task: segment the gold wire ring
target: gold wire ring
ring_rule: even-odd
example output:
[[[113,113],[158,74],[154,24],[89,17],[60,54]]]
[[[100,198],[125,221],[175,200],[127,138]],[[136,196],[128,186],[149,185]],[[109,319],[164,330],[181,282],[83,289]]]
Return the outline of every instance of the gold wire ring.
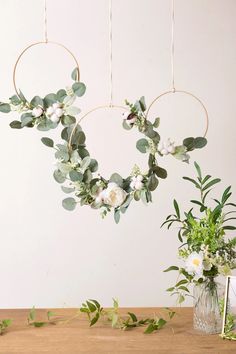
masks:
[[[205,106],[201,100],[196,96],[190,92],[182,90],[169,90],[171,91],[167,91],[161,94],[152,101],[147,110],[146,117],[148,117],[149,112],[154,103],[162,97],[171,93],[183,93],[188,95],[192,97],[199,102],[203,109],[205,114],[206,120],[206,128],[203,137],[206,137],[209,127],[209,117],[208,112]]]
[[[71,144],[73,136],[77,127],[84,118],[95,111],[96,111],[100,109],[105,109],[110,108],[108,109],[116,108],[120,109],[127,110],[127,108],[122,106],[117,105],[113,105],[109,104],[111,105],[104,105],[98,106],[89,111],[82,116],[74,126],[72,130],[68,144],[70,150],[72,147],[72,145]]]
[[[17,67],[19,63],[20,60],[26,51],[33,47],[37,45],[46,44],[54,44],[62,48],[68,53],[70,54],[70,55],[73,59],[76,65],[77,71],[77,81],[79,81],[80,77],[79,64],[74,54],[67,48],[63,45],[57,42],[49,41],[39,41],[41,42],[36,42],[28,46],[22,51],[18,57],[14,66],[13,73],[13,83],[16,94],[19,96],[20,92],[19,94],[16,83],[16,79]]]

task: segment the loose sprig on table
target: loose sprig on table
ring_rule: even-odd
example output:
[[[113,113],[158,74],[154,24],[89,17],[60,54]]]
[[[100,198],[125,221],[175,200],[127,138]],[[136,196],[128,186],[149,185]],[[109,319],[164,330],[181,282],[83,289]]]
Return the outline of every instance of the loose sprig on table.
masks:
[[[0,335],[3,335],[11,324],[12,324],[12,320],[10,319],[2,319],[4,320],[0,320]]]
[[[124,316],[119,315],[119,306],[117,300],[113,299],[113,307],[110,309],[105,309],[101,306],[99,302],[95,300],[88,300],[84,303],[80,309],[80,312],[87,314],[90,325],[90,327],[94,325],[101,319],[106,322],[110,322],[112,327],[119,329],[126,330],[139,327],[146,327],[144,333],[149,334],[162,328],[167,324],[167,321],[173,318],[175,314],[175,312],[168,308],[163,308],[166,312],[166,320],[162,317],[156,316],[153,318],[145,318],[140,319],[133,313],[129,312]]]

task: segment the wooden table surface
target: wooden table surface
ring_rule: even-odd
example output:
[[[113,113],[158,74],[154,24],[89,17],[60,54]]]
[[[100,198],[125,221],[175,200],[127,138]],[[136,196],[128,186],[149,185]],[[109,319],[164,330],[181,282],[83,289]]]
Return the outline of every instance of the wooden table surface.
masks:
[[[75,319],[68,323],[58,324],[40,328],[35,328],[27,325],[27,318],[29,310],[0,310],[0,319],[7,318],[15,319],[13,324],[4,335],[0,336],[0,354],[32,354],[36,353],[41,354],[45,353],[72,354],[81,353],[94,354],[98,354],[102,353],[107,354],[129,353],[142,354],[214,354],[236,354],[236,343],[221,339],[218,335],[201,335],[192,330],[192,308],[184,308],[180,309],[175,309],[178,315],[163,329],[152,334],[144,334],[142,328],[125,331],[117,329],[113,329],[107,324],[100,323],[89,329],[87,318],[82,314],[78,319]],[[139,316],[148,317],[158,313],[158,308],[131,308],[129,309],[120,309],[121,313],[129,311],[133,312]],[[64,318],[68,318],[74,314],[76,310],[70,309],[55,309],[53,311]],[[37,316],[42,320],[45,318],[46,310],[37,310]]]

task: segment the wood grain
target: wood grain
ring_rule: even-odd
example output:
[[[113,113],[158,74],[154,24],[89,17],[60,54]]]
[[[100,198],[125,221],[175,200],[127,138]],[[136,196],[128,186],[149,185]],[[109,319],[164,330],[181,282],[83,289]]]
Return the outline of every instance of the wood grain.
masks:
[[[0,310],[0,319],[7,318],[11,318],[15,320],[7,333],[0,337],[0,354],[34,354],[36,353],[41,354],[45,353],[56,354],[75,354],[79,353],[94,354],[126,354],[130,353],[143,354],[236,354],[236,343],[222,340],[218,335],[202,335],[192,330],[192,308],[175,309],[178,314],[166,327],[158,332],[148,335],[143,333],[143,328],[125,331],[110,328],[107,324],[99,323],[96,327],[88,328],[88,322],[84,315],[67,323],[58,324],[40,328],[35,328],[28,326],[26,321],[29,310],[22,309],[12,310]],[[125,313],[128,311],[134,312],[139,316],[147,317],[159,312],[158,308],[131,308],[127,309],[121,309],[121,313]],[[64,319],[69,318],[77,311],[73,309],[54,309],[53,311],[60,317]],[[44,320],[46,311],[41,309],[36,311],[39,319]]]

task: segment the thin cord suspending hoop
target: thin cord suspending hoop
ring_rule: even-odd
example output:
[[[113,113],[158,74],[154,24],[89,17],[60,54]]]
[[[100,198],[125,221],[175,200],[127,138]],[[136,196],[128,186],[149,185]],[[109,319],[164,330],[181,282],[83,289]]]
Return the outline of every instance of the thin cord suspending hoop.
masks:
[[[64,45],[57,42],[49,41],[39,41],[41,42],[36,42],[31,44],[24,49],[20,54],[18,57],[14,66],[13,73],[13,83],[16,94],[19,96],[20,93],[17,88],[16,80],[17,70],[18,65],[23,55],[31,48],[35,46],[45,44],[43,45],[52,44],[58,46],[62,48],[72,57],[75,64],[75,66],[77,69],[77,81],[81,80],[80,79],[80,75],[79,64],[74,54],[66,47]]]
[[[148,118],[149,113],[151,108],[160,98],[169,94],[182,93],[192,97],[193,98],[198,102],[199,102],[202,107],[205,114],[206,126],[203,136],[204,137],[206,137],[209,127],[209,117],[208,112],[205,105],[203,103],[199,98],[190,92],[183,90],[177,90],[175,89],[174,91],[172,90],[167,91],[161,94],[154,99],[149,106],[147,110],[146,117]]]

